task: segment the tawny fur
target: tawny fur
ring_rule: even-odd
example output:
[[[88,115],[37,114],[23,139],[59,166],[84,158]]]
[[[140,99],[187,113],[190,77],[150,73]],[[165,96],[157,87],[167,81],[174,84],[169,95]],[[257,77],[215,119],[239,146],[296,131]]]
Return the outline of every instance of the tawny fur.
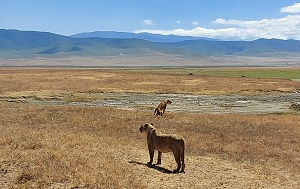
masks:
[[[167,99],[164,100],[163,99],[155,109],[154,112],[153,117],[158,115],[162,116],[164,113],[166,109],[167,105],[168,104],[172,104],[172,101],[171,101]]]
[[[173,152],[174,157],[177,164],[177,168],[173,171],[174,173],[183,172],[184,172],[185,167],[184,158],[185,145],[185,141],[183,137],[171,134],[163,134],[158,131],[153,125],[153,123],[148,124],[147,122],[146,124],[142,125],[139,129],[141,133],[147,133],[147,141],[150,158],[150,160],[148,164],[152,165],[153,161],[154,154],[154,150],[158,150],[158,155],[157,164],[161,164],[161,160],[162,152]]]

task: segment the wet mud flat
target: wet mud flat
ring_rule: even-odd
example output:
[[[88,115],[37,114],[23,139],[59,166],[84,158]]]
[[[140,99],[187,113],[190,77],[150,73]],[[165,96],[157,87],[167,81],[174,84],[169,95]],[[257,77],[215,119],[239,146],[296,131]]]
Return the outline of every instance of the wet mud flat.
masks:
[[[173,103],[167,107],[167,111],[174,112],[204,113],[224,114],[228,113],[251,114],[285,113],[295,111],[290,108],[292,104],[300,104],[300,93],[266,94],[268,95],[255,95],[251,96],[245,95],[202,95],[172,94],[149,94],[127,93],[100,93],[98,94],[93,94],[96,99],[92,101],[84,102],[68,102],[61,100],[44,100],[42,101],[30,99],[25,100],[28,103],[57,104],[81,106],[88,106],[111,107],[131,110],[136,109],[148,111],[154,109],[160,101],[167,98],[171,100]]]

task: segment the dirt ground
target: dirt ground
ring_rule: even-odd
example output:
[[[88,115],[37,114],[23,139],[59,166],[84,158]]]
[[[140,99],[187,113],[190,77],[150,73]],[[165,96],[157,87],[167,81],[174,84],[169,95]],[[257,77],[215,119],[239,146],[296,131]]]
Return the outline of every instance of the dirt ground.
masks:
[[[275,188],[295,188],[300,187],[299,177],[288,172],[284,173],[282,172],[281,167],[268,167],[270,174],[266,175],[262,167],[256,166],[251,166],[244,162],[234,162],[222,159],[212,156],[187,156],[186,161],[187,169],[185,174],[174,175],[168,171],[174,169],[175,163],[172,154],[163,154],[163,164],[149,169],[145,162],[149,161],[145,155],[148,151],[134,150],[135,157],[128,161],[134,166],[133,170],[140,175],[149,175],[142,179],[147,185],[150,188],[157,188],[158,185],[162,188]],[[279,178],[272,174],[272,172],[281,172],[284,174]]]

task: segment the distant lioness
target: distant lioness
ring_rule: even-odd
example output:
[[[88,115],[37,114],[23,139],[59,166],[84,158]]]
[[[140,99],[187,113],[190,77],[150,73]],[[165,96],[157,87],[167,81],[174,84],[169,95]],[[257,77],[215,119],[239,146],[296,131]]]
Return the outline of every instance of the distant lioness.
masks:
[[[154,150],[158,150],[158,155],[157,164],[161,164],[161,160],[162,152],[173,152],[174,157],[177,164],[177,168],[172,171],[175,173],[182,172],[184,173],[185,166],[184,159],[185,141],[182,137],[174,135],[168,134],[161,134],[153,125],[153,123],[148,124],[147,122],[146,124],[142,125],[139,129],[141,133],[147,133],[147,141],[150,158],[150,160],[148,164],[152,165],[153,161],[154,154]],[[180,170],[181,167],[181,171]]]
[[[172,104],[172,101],[171,101],[167,99],[163,100],[162,100],[156,108],[155,107],[154,113],[152,117],[159,115],[162,116],[166,109],[167,105],[168,104]]]

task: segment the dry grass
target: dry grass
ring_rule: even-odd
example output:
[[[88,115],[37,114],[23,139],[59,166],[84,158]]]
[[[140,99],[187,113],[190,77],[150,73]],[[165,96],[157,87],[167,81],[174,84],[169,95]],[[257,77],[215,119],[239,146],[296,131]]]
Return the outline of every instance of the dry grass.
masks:
[[[0,165],[1,169],[13,174],[8,182],[8,186],[35,188],[45,188],[54,185],[60,185],[70,187],[88,187],[119,188],[123,186],[138,188],[144,187],[136,179],[137,175],[131,175],[128,162],[113,161],[118,155],[118,151],[122,149],[122,145],[126,145],[130,146],[133,142],[123,136],[132,137],[129,133],[135,130],[133,123],[131,123],[133,127],[127,132],[121,132],[116,125],[112,127],[112,125],[123,123],[118,119],[124,117],[117,114],[112,114],[113,110],[109,109],[103,109],[54,106],[30,106],[24,105],[18,106],[2,105],[1,106],[1,114]]]
[[[7,103],[3,100],[0,104],[0,188],[141,188],[199,188],[296,188],[300,186],[300,137],[300,123],[299,114],[265,115],[237,115],[233,114],[223,115],[180,113],[172,113],[168,112],[161,118],[150,118],[153,110],[145,111],[133,111],[99,107],[30,105],[25,103]],[[100,92],[133,92],[154,93],[159,92],[205,94],[236,93],[257,94],[284,89],[288,91],[296,91],[300,89],[299,82],[289,80],[198,76],[176,75],[171,74],[164,76],[160,74],[123,72],[108,70],[94,70],[18,69],[1,69],[0,76],[0,95],[2,99],[11,99],[33,98],[39,100],[50,98],[55,98],[73,101],[93,100],[93,94]],[[174,160],[169,155],[163,155],[163,163],[161,167],[149,168],[143,164],[148,161],[148,155],[145,136],[138,132],[138,128],[146,122],[153,122],[157,128],[166,133],[178,133],[185,137],[187,142],[186,153],[186,173],[178,175],[166,174],[174,168]]]
[[[299,180],[300,176],[300,161],[299,157],[300,149],[300,124],[298,115],[219,115],[167,113],[163,118],[150,119],[152,112],[141,112],[121,110],[109,108],[62,106],[51,106],[16,104],[0,104],[1,113],[0,118],[0,185],[15,188],[129,188],[147,188],[147,183],[144,179],[145,175],[137,174],[135,165],[130,162],[138,161],[144,164],[148,158],[145,141],[145,136],[138,132],[139,125],[151,121],[161,130],[166,133],[179,133],[187,139],[187,148],[186,155],[188,159],[186,174],[196,179],[198,172],[192,172],[192,160],[201,157],[216,156],[224,161],[236,162],[245,164],[249,167],[260,167],[258,171],[263,177],[282,178],[283,172],[293,176],[287,178]],[[195,187],[192,183],[188,183],[183,180],[182,184],[186,187]],[[143,160],[136,158],[140,155],[145,156]],[[145,167],[146,175],[150,168]]]
[[[300,90],[300,82],[283,79],[266,79],[235,77],[194,76],[173,74],[162,75],[161,73],[142,72],[134,72],[126,70],[122,70],[75,69],[1,69],[0,76],[0,94],[18,95],[22,92],[31,92],[38,95],[44,91],[50,91],[58,93],[65,93],[63,92],[73,93],[120,92],[162,93],[179,93],[202,94],[229,94],[233,93],[252,94],[274,92],[291,92]]]

